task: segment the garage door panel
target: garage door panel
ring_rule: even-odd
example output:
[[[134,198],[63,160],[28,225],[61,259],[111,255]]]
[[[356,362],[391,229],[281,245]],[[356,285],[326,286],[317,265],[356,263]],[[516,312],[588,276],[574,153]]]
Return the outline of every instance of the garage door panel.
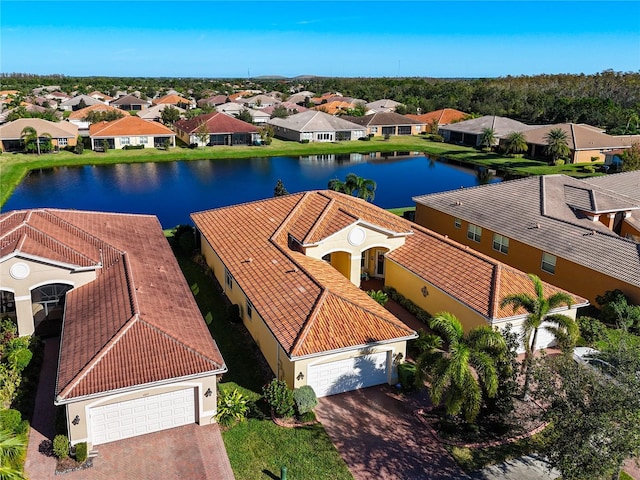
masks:
[[[318,397],[326,396],[388,382],[387,352],[378,353],[345,359],[325,364],[310,366],[308,370],[309,378],[308,384],[313,387],[315,392]]]
[[[95,445],[188,424],[195,422],[195,400],[194,389],[192,388],[158,395],[153,395],[133,400],[120,402],[104,406],[95,407],[90,410],[92,440]]]

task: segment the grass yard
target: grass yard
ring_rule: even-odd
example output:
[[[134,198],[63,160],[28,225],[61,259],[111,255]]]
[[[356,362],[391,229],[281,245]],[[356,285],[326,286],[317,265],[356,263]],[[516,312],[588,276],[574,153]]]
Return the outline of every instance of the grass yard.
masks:
[[[352,479],[350,472],[321,424],[299,428],[284,428],[276,425],[269,419],[252,418],[223,431],[222,435],[236,480],[248,480],[280,478],[280,468],[286,466],[290,479]],[[215,282],[207,276],[201,267],[189,259],[178,254],[178,260],[203,315],[229,369],[219,385],[220,390],[237,388],[252,400],[260,397],[262,386],[274,376],[265,368],[256,368],[263,362],[261,353],[242,325],[228,322],[226,311],[226,303]]]
[[[486,152],[463,146],[429,141],[424,136],[395,136],[386,141],[382,138],[374,138],[369,141],[353,141],[329,143],[312,142],[307,144],[274,139],[270,146],[229,146],[201,147],[194,149],[177,147],[167,150],[160,150],[152,148],[139,150],[110,150],[105,153],[94,152],[87,149],[80,155],[65,151],[40,155],[16,153],[3,153],[0,157],[0,206],[4,205],[15,188],[31,170],[73,166],[154,162],[183,161],[209,159],[287,156],[298,156],[319,154],[361,153],[402,151],[424,153],[437,158],[447,159],[464,164],[474,165],[502,171],[515,175],[536,175],[554,173],[562,173],[574,176],[588,176],[593,174],[584,171],[584,165],[549,166],[546,162],[528,159],[508,157],[492,152]]]

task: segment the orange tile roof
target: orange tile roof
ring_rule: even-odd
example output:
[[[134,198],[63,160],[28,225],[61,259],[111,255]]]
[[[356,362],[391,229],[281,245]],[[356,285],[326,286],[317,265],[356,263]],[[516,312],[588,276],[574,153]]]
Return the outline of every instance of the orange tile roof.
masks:
[[[97,138],[108,137],[143,135],[168,135],[172,136],[176,134],[172,130],[157,122],[144,120],[139,117],[130,115],[125,115],[124,117],[110,122],[105,121],[90,125],[89,132],[91,137]]]
[[[67,292],[56,389],[58,400],[66,400],[193,375],[207,375],[224,371],[224,362],[203,320],[197,305],[166,240],[156,216],[131,215],[43,209],[5,213],[0,216],[0,241],[2,258],[11,254],[66,264],[69,268],[95,268],[97,278],[92,282]]]
[[[164,104],[176,105],[181,104],[191,105],[193,102],[190,100],[175,94],[170,94],[154,100],[152,102],[153,105]]]
[[[313,109],[327,113],[331,115],[335,115],[335,114],[340,112],[344,112],[351,108],[353,108],[353,104],[351,102],[339,101],[331,101],[317,106],[312,108]]]
[[[73,119],[81,120],[86,118],[87,114],[91,112],[108,112],[113,111],[121,113],[122,116],[129,115],[127,112],[112,106],[104,104],[95,104],[84,108],[77,110],[73,112],[69,115],[68,120],[75,120]]]
[[[426,124],[430,124],[433,120],[437,120],[439,125],[445,125],[464,120],[468,115],[467,113],[454,109],[446,108],[419,115],[407,114],[406,116],[413,119],[418,120]]]
[[[214,113],[202,114],[190,119],[182,120],[178,120],[175,124],[176,129],[190,134],[197,133],[200,126],[205,122],[207,126],[207,132],[211,134],[230,133],[257,133],[258,130],[256,126],[220,112],[212,112]]]
[[[317,223],[320,230],[334,231],[323,226],[327,217],[347,215],[352,223],[372,220],[376,215],[359,218],[356,212],[360,211],[366,214],[368,210],[363,201],[334,192],[327,191],[298,194],[201,212],[192,214],[193,221],[217,253],[289,356],[298,357],[346,348],[355,348],[374,342],[382,342],[413,337],[415,333],[324,261],[310,258],[287,248],[289,233],[293,232],[312,240],[318,237],[313,233]],[[399,224],[389,218],[385,225],[394,226]],[[351,205],[360,207],[347,212]],[[345,318],[350,319],[347,326]]]

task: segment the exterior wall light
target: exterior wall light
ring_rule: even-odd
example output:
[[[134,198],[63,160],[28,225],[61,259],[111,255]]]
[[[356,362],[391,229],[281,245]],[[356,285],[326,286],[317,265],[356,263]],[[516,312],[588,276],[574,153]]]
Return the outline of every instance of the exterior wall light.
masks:
[[[209,397],[212,395],[212,391],[209,387],[204,394],[204,396],[208,398]]]
[[[428,290],[426,286],[423,286],[421,290],[423,297],[425,297],[429,295],[429,294]]]
[[[303,372],[301,372],[297,375],[296,379],[300,381],[304,379],[304,375]]]
[[[78,425],[80,423],[80,419],[79,415],[76,415],[72,421],[73,426],[74,425]]]

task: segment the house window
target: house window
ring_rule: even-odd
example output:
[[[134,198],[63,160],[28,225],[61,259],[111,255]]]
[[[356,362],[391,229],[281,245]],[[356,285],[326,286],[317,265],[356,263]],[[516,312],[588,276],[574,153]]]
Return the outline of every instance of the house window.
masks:
[[[461,219],[459,218],[455,218],[454,220],[454,224],[455,228],[461,228]]]
[[[377,133],[378,131],[378,127],[374,127],[376,126],[370,128],[371,133]]]
[[[252,313],[254,308],[251,302],[247,299],[246,305],[247,311],[247,315],[251,320],[252,316]]]
[[[231,290],[233,286],[233,278],[229,271],[226,268],[225,270],[225,282],[228,288]]]
[[[148,137],[146,136],[141,136],[143,137],[139,137],[140,144],[147,144],[148,142]]]
[[[494,234],[493,239],[493,249],[500,252],[504,254],[508,254],[509,242],[509,238],[498,234]]]
[[[122,137],[121,140],[121,144],[124,145],[129,145],[130,143],[130,138],[128,137]]]
[[[542,257],[541,269],[546,272],[551,274],[555,274],[556,264],[556,256],[543,252]]]
[[[481,240],[482,228],[478,226],[473,224],[469,224],[468,226],[467,237],[472,240],[476,242],[480,242]]]
[[[68,144],[68,139],[66,138],[58,138],[57,140],[59,148],[60,147],[66,147]]]

